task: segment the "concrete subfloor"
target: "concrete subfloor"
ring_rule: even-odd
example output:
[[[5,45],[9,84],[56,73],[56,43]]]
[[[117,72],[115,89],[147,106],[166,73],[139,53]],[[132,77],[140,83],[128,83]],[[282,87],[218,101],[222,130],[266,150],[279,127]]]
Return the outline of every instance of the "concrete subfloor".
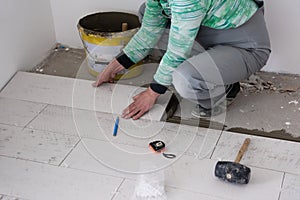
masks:
[[[232,105],[228,108],[226,113],[210,120],[200,120],[193,118],[190,114],[195,105],[187,100],[181,99],[176,111],[167,120],[173,122],[207,127],[221,129],[228,131],[251,134],[294,141],[300,141],[300,124],[297,122],[300,117],[300,77],[295,75],[290,75],[262,72],[258,72],[254,78],[241,82],[242,90]],[[85,59],[85,55],[84,50],[80,49],[64,48],[57,48],[52,53],[43,63],[33,69],[33,72],[51,75],[90,80],[95,80],[95,77],[89,74],[88,69],[88,65]],[[137,77],[125,80],[119,80],[118,83],[123,84],[139,86],[144,86],[150,83],[157,67],[157,61],[151,62],[150,58],[141,65],[143,68],[143,73]]]

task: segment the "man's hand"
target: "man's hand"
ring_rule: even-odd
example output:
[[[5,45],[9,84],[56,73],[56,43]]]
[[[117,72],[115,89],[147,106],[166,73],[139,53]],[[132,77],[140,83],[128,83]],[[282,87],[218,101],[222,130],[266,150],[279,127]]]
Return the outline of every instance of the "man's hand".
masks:
[[[94,87],[98,87],[99,86],[103,83],[108,82],[112,83],[114,78],[117,74],[119,72],[125,69],[115,58],[114,61],[113,59],[102,72],[97,76],[97,81],[92,84]]]
[[[132,103],[123,111],[122,116],[123,118],[127,119],[132,117],[135,120],[139,119],[142,116],[148,111],[152,108],[160,94],[154,92],[150,87],[146,90],[137,95],[133,97],[134,102]]]

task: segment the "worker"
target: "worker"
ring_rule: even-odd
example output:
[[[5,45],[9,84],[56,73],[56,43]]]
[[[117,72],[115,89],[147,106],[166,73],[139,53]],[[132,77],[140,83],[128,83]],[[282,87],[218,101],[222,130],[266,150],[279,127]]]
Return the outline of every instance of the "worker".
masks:
[[[191,114],[196,117],[211,117],[224,112],[224,102],[234,99],[240,90],[239,82],[259,70],[266,64],[271,51],[269,37],[264,17],[264,7],[262,1],[254,0],[149,0],[139,8],[139,16],[142,20],[142,26],[122,51],[98,76],[93,86],[97,87],[106,82],[111,82],[118,72],[127,69],[147,56],[158,44],[168,43],[165,51],[150,85],[146,90],[133,97],[133,101],[123,112],[122,117],[127,118],[138,119],[153,107],[158,97],[166,92],[168,86],[173,85],[180,96],[196,103],[196,107]],[[166,43],[164,37],[166,32],[168,36]]]

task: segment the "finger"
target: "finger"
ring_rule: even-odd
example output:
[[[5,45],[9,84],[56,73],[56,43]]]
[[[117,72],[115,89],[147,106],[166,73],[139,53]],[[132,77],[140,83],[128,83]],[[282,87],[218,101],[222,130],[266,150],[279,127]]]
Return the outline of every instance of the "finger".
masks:
[[[127,114],[123,117],[126,119],[128,119],[136,115],[139,111],[138,109],[133,109],[135,110],[132,110]]]
[[[94,87],[98,87],[98,86],[97,82],[93,82],[95,83],[92,83],[93,88]]]
[[[121,117],[124,118],[125,118],[125,116],[129,113],[128,108],[128,107],[122,111],[122,113]]]
[[[94,87],[98,87],[100,84],[99,85],[98,81],[95,82],[91,85]]]
[[[102,82],[100,78],[96,78],[98,79],[92,84],[94,87],[97,87],[102,84]]]
[[[140,110],[137,114],[133,116],[133,120],[136,120],[143,116],[145,113],[145,111]]]
[[[133,103],[131,104],[126,108],[124,109],[122,113],[122,117],[125,118],[134,110],[136,109],[135,104]]]
[[[124,114],[124,118],[126,119],[130,118],[138,113],[141,109],[140,107],[136,105],[136,102],[134,102],[130,104],[125,110]]]
[[[122,117],[128,114],[129,112],[129,106],[125,108],[122,113]]]

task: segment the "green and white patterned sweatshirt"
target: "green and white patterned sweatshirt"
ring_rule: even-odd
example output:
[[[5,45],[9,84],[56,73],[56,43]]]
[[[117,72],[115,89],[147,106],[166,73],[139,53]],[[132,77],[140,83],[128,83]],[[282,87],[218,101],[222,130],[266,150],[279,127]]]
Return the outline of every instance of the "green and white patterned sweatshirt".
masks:
[[[167,25],[168,19],[171,19],[171,25],[169,35],[169,40],[167,50],[162,59],[154,76],[155,84],[151,87],[155,92],[164,93],[167,86],[172,85],[172,73],[180,64],[191,56],[191,50],[196,36],[201,25],[217,29],[226,29],[238,27],[251,18],[258,8],[257,4],[252,0],[147,0],[146,7],[141,28],[130,41],[123,50],[123,54],[116,59],[127,68],[145,58],[149,53],[152,48],[154,48],[164,31]]]

